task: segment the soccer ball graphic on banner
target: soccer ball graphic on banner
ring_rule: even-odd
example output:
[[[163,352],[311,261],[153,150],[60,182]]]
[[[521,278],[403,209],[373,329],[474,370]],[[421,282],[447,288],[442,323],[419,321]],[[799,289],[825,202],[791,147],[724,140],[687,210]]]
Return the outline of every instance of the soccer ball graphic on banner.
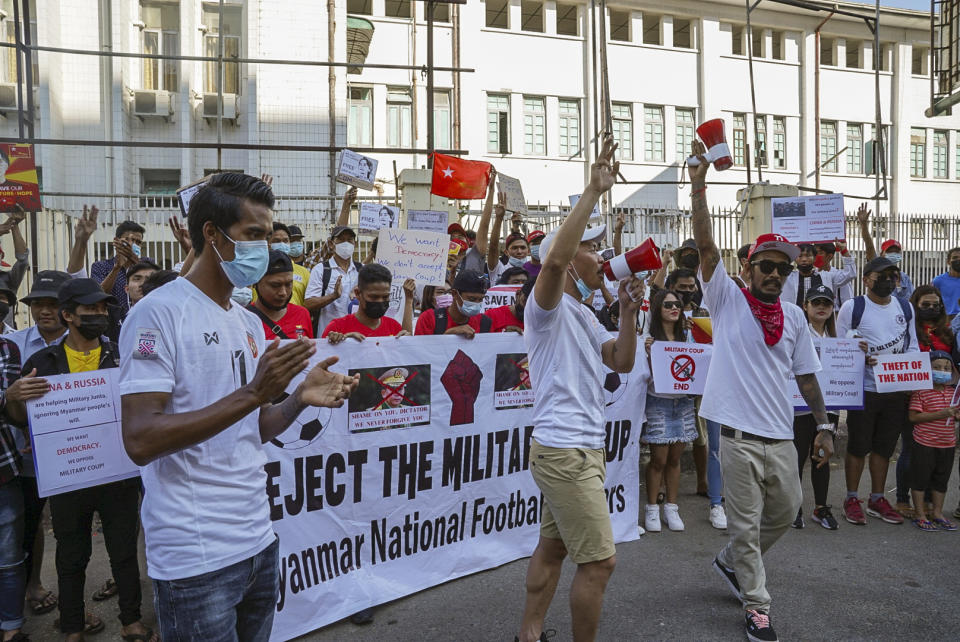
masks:
[[[275,446],[287,450],[295,450],[304,448],[317,441],[324,430],[331,422],[333,410],[329,408],[307,407],[285,431],[269,441]]]
[[[628,374],[619,374],[615,372],[611,372],[606,375],[604,383],[605,399],[605,406],[609,406],[619,401],[623,396],[627,388],[628,378]]]

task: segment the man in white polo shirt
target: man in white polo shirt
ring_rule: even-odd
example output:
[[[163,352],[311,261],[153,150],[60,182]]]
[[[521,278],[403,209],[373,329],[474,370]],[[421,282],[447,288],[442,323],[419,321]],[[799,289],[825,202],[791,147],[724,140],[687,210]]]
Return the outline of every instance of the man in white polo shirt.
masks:
[[[535,398],[533,417],[534,429],[529,454],[530,470],[545,499],[539,542],[530,561],[526,578],[526,600],[519,640],[530,642],[541,639],[543,621],[555,591],[564,558],[568,555],[578,566],[570,591],[573,640],[594,640],[597,631],[605,587],[615,565],[615,550],[605,490],[603,365],[619,373],[632,371],[636,350],[636,315],[640,306],[642,282],[634,278],[621,281],[619,296],[621,313],[619,335],[615,340],[599,323],[591,308],[581,303],[602,285],[603,276],[598,248],[606,227],[585,228],[599,196],[613,185],[619,167],[612,159],[617,144],[606,134],[600,156],[592,168],[590,183],[566,220],[541,243],[542,270],[525,307],[525,337]]]
[[[701,279],[706,307],[712,312],[714,350],[700,412],[703,417],[721,423],[721,458],[730,541],[714,560],[714,566],[742,602],[746,637],[756,642],[773,642],[778,639],[769,618],[771,598],[766,589],[762,556],[790,526],[801,503],[801,494],[796,453],[793,443],[793,405],[786,381],[793,374],[802,394],[816,420],[818,432],[814,447],[820,467],[826,464],[833,451],[833,425],[829,423],[815,372],[821,368],[802,309],[781,299],[782,288],[800,251],[783,237],[775,234],[760,235],[747,256],[751,270],[748,288],[741,289],[720,266],[720,253],[715,243],[705,194],[708,165],[702,144],[694,142],[694,152],[701,164],[690,168],[693,231],[701,258]]]

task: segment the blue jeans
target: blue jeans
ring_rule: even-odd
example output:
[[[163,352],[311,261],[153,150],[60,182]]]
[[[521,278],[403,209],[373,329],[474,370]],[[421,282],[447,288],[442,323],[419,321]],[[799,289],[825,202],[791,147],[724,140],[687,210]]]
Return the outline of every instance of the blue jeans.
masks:
[[[717,505],[721,504],[723,497],[723,477],[720,459],[720,438],[721,426],[718,422],[704,419],[707,427],[708,437],[708,450],[707,473],[708,495],[711,506]]]
[[[207,642],[268,642],[279,592],[279,576],[278,539],[271,544],[255,556],[218,570],[189,578],[174,580],[154,580],[155,604],[161,639],[165,642],[190,642],[198,639]]]
[[[23,540],[24,514],[22,491],[19,478],[16,478],[0,487],[0,631],[11,631],[20,629],[24,623],[23,608],[25,593],[25,582]]]

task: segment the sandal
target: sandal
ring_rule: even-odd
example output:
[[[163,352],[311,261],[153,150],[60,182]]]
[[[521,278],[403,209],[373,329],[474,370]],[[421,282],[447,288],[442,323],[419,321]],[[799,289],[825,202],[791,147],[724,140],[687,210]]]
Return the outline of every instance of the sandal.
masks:
[[[27,603],[34,615],[41,615],[49,612],[56,608],[58,603],[58,598],[52,591],[47,591],[40,599],[31,598],[27,598]]]
[[[942,530],[947,531],[957,531],[957,525],[950,521],[944,518],[938,518],[931,521]]]
[[[105,623],[91,613],[87,613],[85,617],[85,625],[82,633],[85,635],[92,635],[100,632],[105,629]],[[58,617],[53,624],[54,628],[60,629],[60,620]]]
[[[153,639],[155,634],[153,630],[146,626],[146,632],[143,634],[129,634],[120,636],[122,639],[128,642],[149,642]]]
[[[118,593],[118,588],[116,583],[113,578],[109,578],[98,591],[93,594],[92,599],[95,601],[103,601],[110,598]]]
[[[912,522],[916,527],[925,532],[934,532],[939,529],[930,521],[925,519],[913,519]]]

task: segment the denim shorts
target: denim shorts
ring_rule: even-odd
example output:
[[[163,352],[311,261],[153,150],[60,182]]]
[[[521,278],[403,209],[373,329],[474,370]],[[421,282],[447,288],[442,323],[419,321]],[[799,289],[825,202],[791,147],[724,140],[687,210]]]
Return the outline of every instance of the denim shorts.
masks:
[[[662,398],[647,394],[646,407],[646,416],[647,422],[642,440],[649,444],[667,444],[694,441],[697,437],[697,429],[693,398],[688,396],[677,398]]]

